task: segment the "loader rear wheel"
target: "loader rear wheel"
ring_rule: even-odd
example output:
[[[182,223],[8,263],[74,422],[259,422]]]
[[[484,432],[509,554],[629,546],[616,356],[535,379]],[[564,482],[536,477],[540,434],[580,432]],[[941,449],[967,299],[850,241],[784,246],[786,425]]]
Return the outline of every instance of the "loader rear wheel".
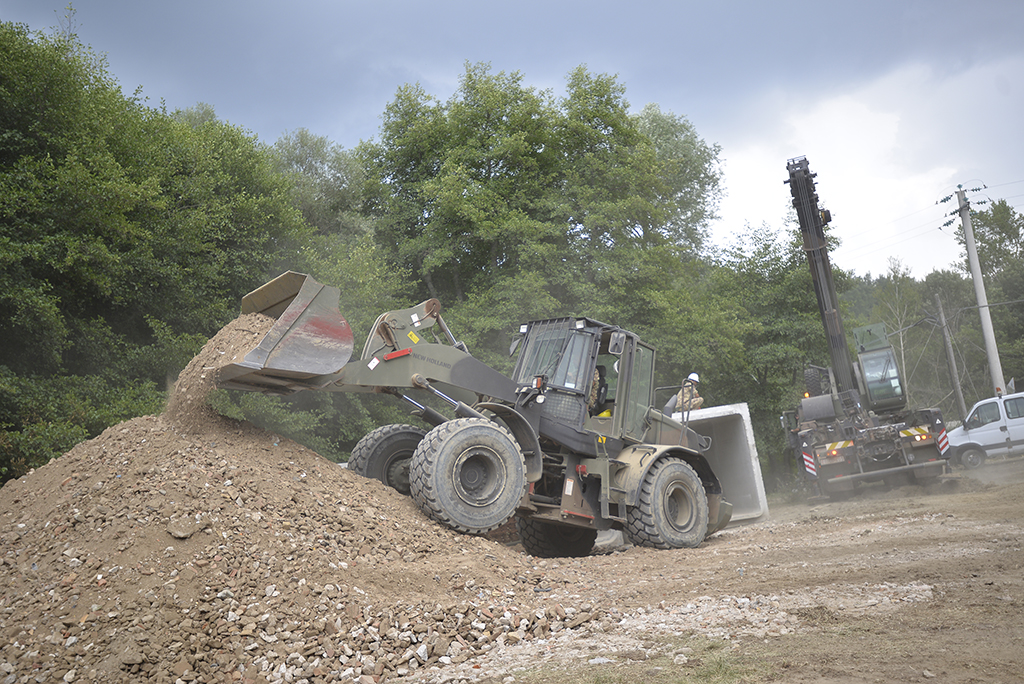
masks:
[[[433,519],[455,530],[471,534],[482,534],[500,526],[512,517],[527,488],[525,462],[519,446],[510,432],[499,424],[483,418],[463,418],[445,422],[431,430],[417,447],[412,457],[411,468],[411,495],[417,506]]]
[[[704,539],[707,532],[709,511],[706,492],[699,477],[690,465],[678,458],[665,458],[655,463],[647,473],[642,482],[636,505],[627,511],[626,535],[633,544],[664,549],[697,547]]]
[[[349,469],[369,478],[376,479],[405,495],[410,495],[410,478],[409,473],[412,456],[415,449],[426,435],[426,431],[413,425],[397,424],[380,427],[365,435],[355,446],[348,464]]]
[[[591,553],[597,538],[597,530],[579,527],[553,524],[517,515],[515,519],[516,529],[524,549],[528,554],[542,558],[575,557],[585,557]]]

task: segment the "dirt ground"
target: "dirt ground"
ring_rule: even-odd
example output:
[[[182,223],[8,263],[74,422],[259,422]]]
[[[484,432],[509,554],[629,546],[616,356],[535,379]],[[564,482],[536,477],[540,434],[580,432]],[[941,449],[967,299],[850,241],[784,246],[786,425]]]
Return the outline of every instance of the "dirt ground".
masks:
[[[575,582],[616,587],[606,598],[626,613],[649,607],[637,639],[683,633],[727,640],[732,654],[747,667],[735,680],[835,683],[934,681],[945,682],[1024,682],[1024,581],[1022,577],[1024,528],[1024,462],[993,464],[966,477],[962,472],[935,486],[869,490],[851,500],[774,504],[769,522],[724,530],[696,550],[660,552],[638,549],[583,561]],[[673,620],[700,596],[734,610],[705,611],[699,621]]]
[[[0,682],[361,682],[770,682],[857,684],[871,682],[1024,682],[1024,554],[1024,462],[993,463],[925,487],[872,488],[844,501],[771,501],[769,521],[727,528],[696,549],[667,551],[625,547],[578,559],[543,560],[527,556],[514,541],[462,536],[434,524],[406,498],[275,435],[214,415],[202,401],[214,371],[263,333],[265,321],[242,318],[216,336],[180,377],[167,412],[120,424],[0,490]]]

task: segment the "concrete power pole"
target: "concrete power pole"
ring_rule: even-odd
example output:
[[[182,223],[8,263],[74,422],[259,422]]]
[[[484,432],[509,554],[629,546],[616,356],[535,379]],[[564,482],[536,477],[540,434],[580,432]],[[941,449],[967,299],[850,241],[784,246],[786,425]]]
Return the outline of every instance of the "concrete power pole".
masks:
[[[1001,395],[1004,387],[1003,375],[997,347],[983,280],[972,228],[969,204],[966,199],[964,189],[957,189],[956,194],[958,201],[960,215],[965,234],[965,240],[970,268],[972,274],[981,321],[982,329],[990,371],[994,395]]]
[[[961,421],[965,420],[967,416],[967,412],[965,400],[962,392],[954,353],[940,296],[936,292],[935,299],[938,309],[940,323],[942,331],[951,378],[955,395],[957,400]]]

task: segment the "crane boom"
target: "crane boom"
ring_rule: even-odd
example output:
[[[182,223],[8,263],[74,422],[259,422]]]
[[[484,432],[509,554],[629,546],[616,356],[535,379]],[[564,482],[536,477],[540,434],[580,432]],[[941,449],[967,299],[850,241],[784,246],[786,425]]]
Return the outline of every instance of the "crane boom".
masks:
[[[807,157],[799,157],[788,161],[789,180],[785,181],[789,184],[801,231],[804,247],[810,266],[813,284],[819,307],[819,311],[825,331],[834,375],[840,392],[856,389],[853,377],[853,366],[841,316],[823,227],[828,223],[829,213],[819,210],[813,174],[809,171]]]

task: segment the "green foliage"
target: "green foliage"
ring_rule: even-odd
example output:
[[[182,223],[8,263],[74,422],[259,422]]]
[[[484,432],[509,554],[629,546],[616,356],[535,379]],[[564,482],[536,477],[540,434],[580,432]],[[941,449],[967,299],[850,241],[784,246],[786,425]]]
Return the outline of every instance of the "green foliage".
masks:
[[[18,376],[6,367],[0,366],[0,414],[6,418],[0,436],[0,468],[5,479],[20,476],[26,469],[40,466],[69,449],[81,440],[95,436],[109,426],[135,416],[159,412],[166,398],[154,383],[140,380],[116,381],[95,375],[83,376]]]
[[[377,219],[376,240],[392,262],[403,266],[420,279],[422,296],[437,297],[453,308],[471,299],[466,293],[490,293],[507,303],[521,297],[497,292],[522,277],[530,283],[526,290],[563,303],[562,312],[579,309],[577,283],[596,284],[613,250],[698,246],[717,195],[717,149],[703,144],[686,121],[650,108],[640,117],[630,116],[622,85],[611,76],[590,74],[581,66],[568,75],[566,97],[556,101],[547,93],[524,87],[519,72],[492,74],[488,65],[467,65],[458,92],[443,104],[417,86],[403,86],[385,112],[380,142],[363,144],[360,152],[367,165],[367,208]],[[640,130],[644,126],[658,136],[657,145]],[[517,319],[528,310],[549,308],[526,304]]]
[[[721,197],[720,178],[718,159],[721,149],[719,145],[710,145],[701,139],[694,128],[685,118],[662,112],[658,105],[648,103],[635,118],[639,130],[653,145],[665,194],[660,199],[664,213],[664,230],[668,238],[676,244],[689,246],[692,251],[699,253],[705,244],[708,223],[716,217],[717,204]]]
[[[210,107],[170,115],[147,107],[138,97],[125,97],[100,58],[68,31],[50,37],[10,23],[0,23],[0,330],[0,363],[21,378],[100,377],[113,388],[147,380],[154,387],[175,373],[203,340],[236,315],[239,298],[292,258],[307,230],[291,200],[288,180],[275,170],[271,153],[243,130],[217,122]],[[24,415],[2,411],[0,421],[15,430],[39,423]]]
[[[809,364],[829,366],[828,352],[808,267],[797,232],[782,236],[767,225],[747,230],[724,255],[715,273],[715,289],[722,298],[741,309],[737,316],[746,323],[738,338],[744,353],[733,359],[714,380],[728,400],[721,403],[744,402],[748,403],[760,456],[767,461],[766,480],[771,486],[788,478],[794,465],[778,420],[783,411],[795,409],[803,389],[803,369]]]
[[[364,170],[355,152],[345,150],[324,137],[315,135],[303,128],[283,135],[274,143],[272,150],[276,169],[287,177],[291,186],[290,193],[293,203],[301,212],[307,224],[314,228],[318,235],[356,240],[368,234],[370,225],[359,212],[361,208]]]
[[[71,449],[74,445],[90,437],[84,427],[65,420],[56,422],[38,422],[26,424],[19,430],[0,429],[0,478],[5,480],[16,478],[60,455]]]
[[[288,185],[273,169],[269,154],[242,130],[211,120],[185,122],[145,107],[138,99],[125,97],[90,52],[65,37],[49,38],[6,23],[0,26],[0,49],[12,59],[3,62],[4,103],[0,176],[0,330],[9,342],[0,353],[0,362],[22,373],[78,372],[115,363],[123,348],[153,342],[153,330],[146,318],[159,320],[179,333],[210,333],[234,315],[238,298],[267,277],[282,251],[294,250],[303,231],[300,217],[288,202]]]
[[[554,114],[549,97],[522,86],[519,73],[491,75],[486,66],[467,66],[458,94],[442,106],[418,87],[404,86],[385,112],[380,143],[366,143],[359,150],[367,166],[367,209],[377,218],[376,237],[378,245],[394,263],[411,272],[422,282],[421,296],[439,297],[445,303],[465,300],[467,292],[489,288],[504,275],[513,275],[535,262],[537,254],[558,239],[559,232],[548,221],[555,151],[550,137]]]

